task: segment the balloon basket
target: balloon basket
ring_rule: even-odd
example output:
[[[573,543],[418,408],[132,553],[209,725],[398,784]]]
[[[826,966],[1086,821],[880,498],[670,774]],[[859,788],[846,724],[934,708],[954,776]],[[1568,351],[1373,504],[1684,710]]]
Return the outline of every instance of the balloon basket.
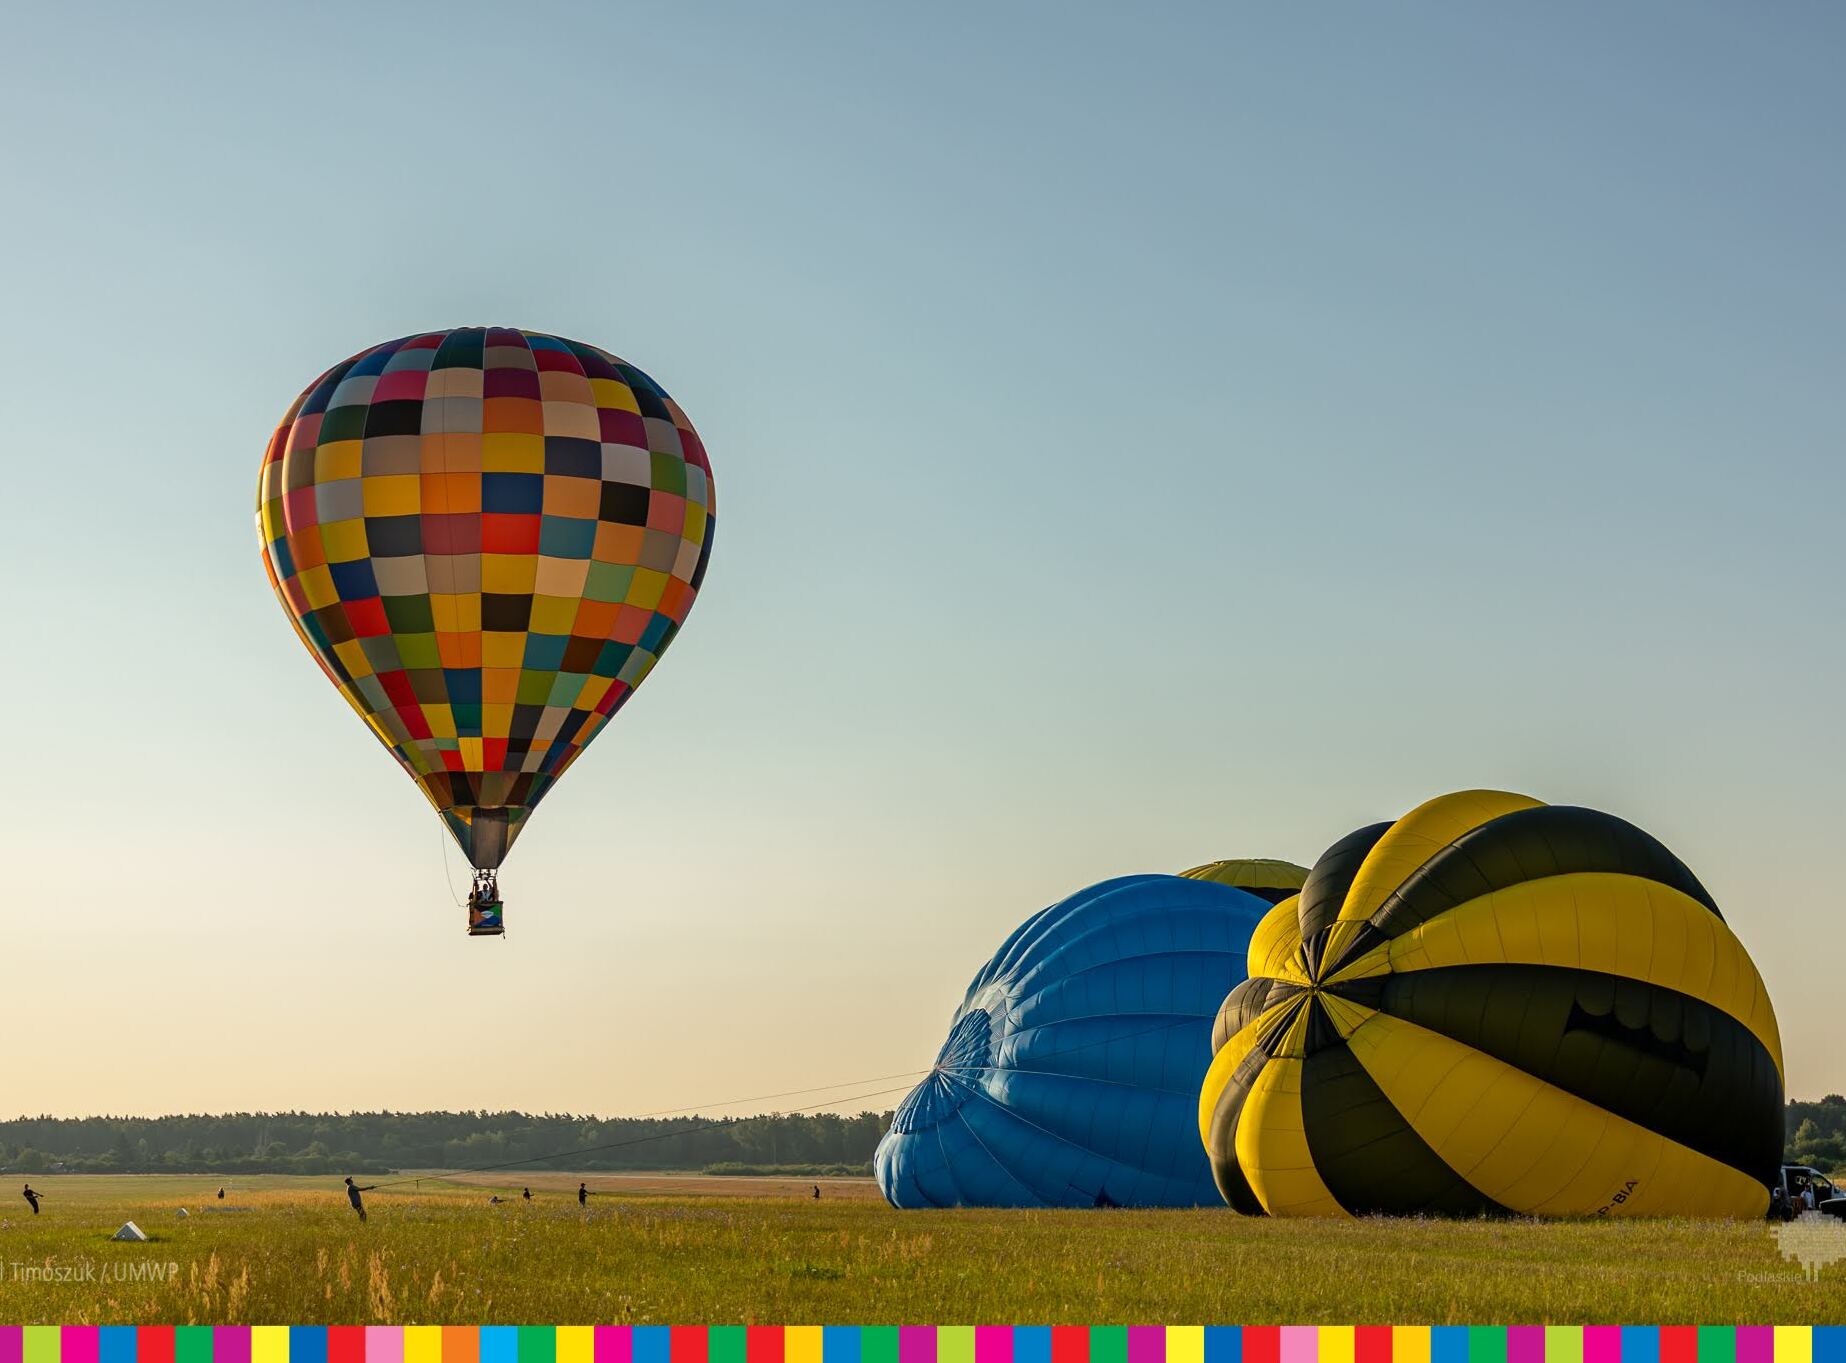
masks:
[[[470,937],[503,935],[505,930],[502,914],[503,906],[499,900],[470,906],[468,932]]]

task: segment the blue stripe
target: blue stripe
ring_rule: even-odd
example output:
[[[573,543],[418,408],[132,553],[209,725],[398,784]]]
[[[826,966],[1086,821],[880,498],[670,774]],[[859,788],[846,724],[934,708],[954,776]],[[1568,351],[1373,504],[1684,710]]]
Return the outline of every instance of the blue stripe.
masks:
[[[632,1363],[670,1363],[671,1341],[670,1328],[665,1326],[636,1326],[632,1332]]]
[[[478,1353],[479,1363],[518,1363],[518,1327],[504,1326],[482,1326],[479,1332]]]
[[[326,1363],[328,1355],[328,1338],[326,1326],[296,1326],[289,1329],[289,1363]]]
[[[1621,1330],[1621,1363],[1659,1363],[1659,1327],[1649,1326],[1624,1326]]]
[[[1465,1326],[1438,1326],[1431,1329],[1431,1363],[1469,1363],[1470,1341],[1470,1328]]]
[[[1204,1329],[1204,1363],[1241,1363],[1241,1328],[1228,1326],[1211,1326]]]

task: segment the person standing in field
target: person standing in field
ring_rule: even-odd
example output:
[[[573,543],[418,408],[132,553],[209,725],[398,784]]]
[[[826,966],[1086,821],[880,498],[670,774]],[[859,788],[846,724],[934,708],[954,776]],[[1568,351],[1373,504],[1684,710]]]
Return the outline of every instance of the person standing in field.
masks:
[[[812,1198],[818,1201],[821,1197],[821,1191],[818,1185],[814,1185],[812,1191]]]
[[[41,1195],[31,1188],[29,1183],[24,1186],[22,1195],[27,1200],[31,1207],[34,1215],[40,1214],[40,1205],[39,1200]]]
[[[586,1207],[588,1194],[586,1185],[581,1181],[577,1193],[577,1199],[580,1207]]]
[[[351,1177],[347,1176],[344,1181],[349,1202],[363,1224],[368,1218],[361,1197],[362,1192],[374,1190],[377,1185],[357,1186]]]
[[[529,1187],[524,1187],[522,1191],[523,1200],[529,1203],[532,1199],[532,1195]]]

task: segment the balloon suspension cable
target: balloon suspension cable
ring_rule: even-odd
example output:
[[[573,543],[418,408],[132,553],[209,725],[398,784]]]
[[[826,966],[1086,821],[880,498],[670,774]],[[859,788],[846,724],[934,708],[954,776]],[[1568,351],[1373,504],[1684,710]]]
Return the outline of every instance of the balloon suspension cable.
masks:
[[[437,822],[441,857],[448,889],[453,903],[457,908],[465,906],[465,899],[457,892],[451,869],[449,852],[450,838],[446,827]]]

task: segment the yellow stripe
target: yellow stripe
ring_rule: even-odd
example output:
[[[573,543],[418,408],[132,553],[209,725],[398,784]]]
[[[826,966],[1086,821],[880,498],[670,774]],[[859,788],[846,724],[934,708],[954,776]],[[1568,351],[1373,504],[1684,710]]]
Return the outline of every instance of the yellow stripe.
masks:
[[[1431,1341],[1430,1326],[1394,1326],[1392,1338],[1392,1363],[1430,1363],[1431,1353]],[[1548,1356],[1547,1363],[1552,1363]]]
[[[1200,1135],[1208,1153],[1218,1157],[1227,1147],[1213,1140],[1213,1120],[1225,1089],[1238,1067],[1254,1048],[1259,1037],[1282,1010],[1297,1000],[1289,999],[1271,1006],[1232,1036],[1216,1052],[1202,1085],[1198,1113]]]
[[[1679,1216],[1759,1218],[1767,1212],[1768,1190],[1750,1177],[1449,1038],[1384,1014],[1374,1013],[1349,1037],[1349,1048],[1400,1115],[1448,1166],[1488,1197],[1518,1213],[1541,1216]]]
[[[555,1336],[556,1363],[593,1363],[594,1353],[594,1332],[592,1326],[558,1326]]]
[[[1318,1330],[1318,1363],[1355,1363],[1356,1347],[1355,1332],[1353,1326],[1321,1325]]]
[[[250,1348],[251,1363],[289,1363],[289,1329],[285,1326],[254,1326],[251,1330]]]
[[[1506,814],[1539,806],[1543,803],[1522,795],[1490,790],[1472,790],[1441,796],[1422,804],[1398,820],[1373,847],[1354,878],[1339,916],[1339,922],[1365,922],[1408,876],[1465,833]]]
[[[1306,985],[1310,981],[1300,962],[1301,942],[1298,913],[1300,896],[1294,896],[1279,903],[1266,914],[1254,930],[1246,954],[1249,977],[1268,977]]]
[[[1707,1002],[1743,1025],[1765,1046],[1781,1073],[1783,1061],[1777,1021],[1763,981],[1741,943],[1720,918],[1683,893],[1638,876],[1590,871],[1527,881],[1464,903],[1374,950],[1332,977],[1338,980],[1472,964],[1519,964],[1573,968],[1641,981]]]
[[[1333,1197],[1317,1173],[1306,1141],[1300,1096],[1303,1061],[1295,1058],[1271,1059],[1258,1074],[1242,1110],[1235,1134],[1235,1155],[1240,1168],[1263,1207],[1272,1216],[1349,1216]]]
[[[1774,1363],[1812,1363],[1812,1329],[1806,1326],[1776,1326],[1774,1334]]]
[[[1202,1326],[1168,1326],[1165,1332],[1165,1353],[1166,1363],[1204,1363],[1204,1338]]]
[[[787,1326],[784,1331],[784,1347],[786,1363],[822,1363],[823,1334],[821,1326]]]
[[[1266,859],[1226,859],[1197,866],[1180,873],[1183,878],[1203,880],[1239,888],[1298,889],[1304,884],[1308,874],[1308,869],[1285,861]]]
[[[1318,996],[1319,1004],[1333,1024],[1338,1035],[1343,1039],[1349,1038],[1374,1011],[1333,994],[1323,993]]]
[[[405,1326],[403,1338],[403,1353],[404,1363],[442,1363],[442,1326]]]

